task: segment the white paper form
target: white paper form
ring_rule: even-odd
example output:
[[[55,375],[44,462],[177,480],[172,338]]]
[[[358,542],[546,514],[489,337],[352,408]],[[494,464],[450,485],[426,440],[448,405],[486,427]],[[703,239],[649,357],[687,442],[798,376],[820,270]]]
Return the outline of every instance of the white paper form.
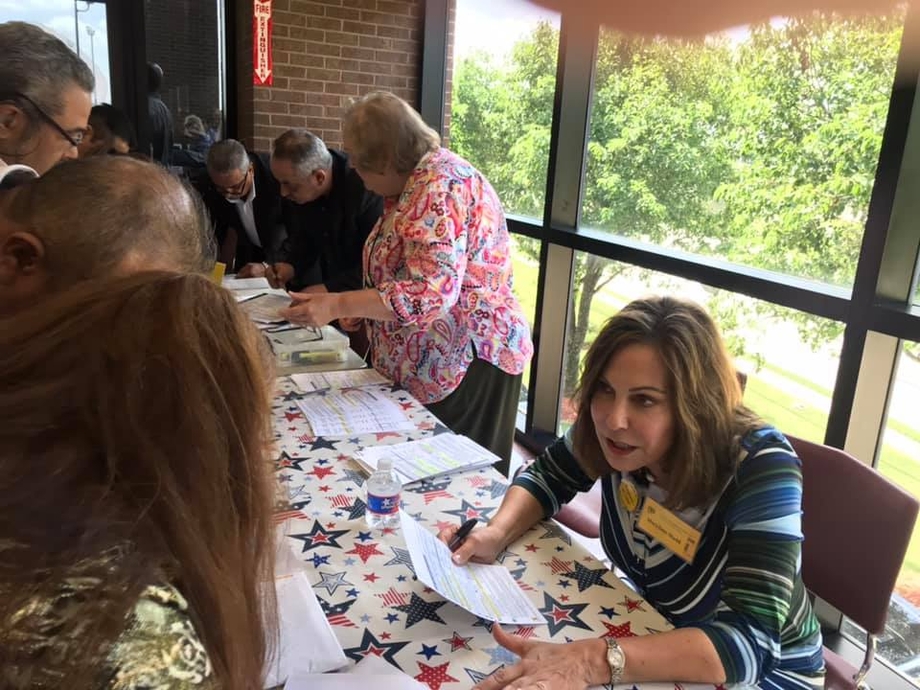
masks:
[[[449,600],[482,618],[501,623],[524,625],[545,624],[545,619],[518,586],[505,566],[470,563],[464,566],[456,566],[451,559],[451,553],[446,546],[409,516],[401,511],[401,527],[417,577],[421,581]]]
[[[302,392],[307,393],[332,389],[359,387],[378,384],[387,384],[392,382],[374,369],[370,368],[353,370],[295,374],[290,377]]]
[[[404,484],[457,471],[475,469],[491,465],[499,461],[498,457],[469,438],[451,433],[447,433],[413,441],[365,448],[360,451],[358,461],[371,471],[376,469],[381,458],[390,456],[393,460],[393,467]]]
[[[280,643],[273,659],[267,663],[264,687],[271,688],[283,682],[293,673],[321,673],[343,667],[348,663],[341,646],[335,636],[303,571],[298,571],[289,576],[277,578],[275,582],[280,632]]]
[[[225,276],[222,280],[222,285],[225,289],[232,290],[247,290],[262,289],[267,290],[271,287],[267,279],[263,277],[257,278],[237,278],[234,276]]]
[[[284,690],[366,690],[370,688],[377,690],[429,690],[429,686],[421,683],[404,673],[397,671],[397,674],[367,674],[352,672],[331,674],[297,675],[291,677],[285,685]]]
[[[315,436],[336,437],[378,432],[408,430],[414,429],[415,425],[406,415],[402,408],[383,394],[363,388],[351,388],[343,390],[331,390],[322,394],[312,395],[297,401],[298,407],[303,411]]]
[[[265,292],[243,300],[239,301],[240,308],[254,321],[261,323],[282,323],[286,320],[280,316],[280,311],[287,308],[291,305],[291,299],[288,295],[269,292]]]

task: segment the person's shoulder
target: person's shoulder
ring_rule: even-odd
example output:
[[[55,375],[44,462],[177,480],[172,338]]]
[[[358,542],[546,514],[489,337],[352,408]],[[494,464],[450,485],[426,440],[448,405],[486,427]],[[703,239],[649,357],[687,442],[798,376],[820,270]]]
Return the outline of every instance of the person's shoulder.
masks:
[[[741,456],[737,473],[741,483],[754,481],[764,476],[779,477],[785,470],[791,470],[797,473],[800,471],[801,463],[790,443],[778,429],[768,424],[765,424],[748,430],[740,439],[740,450]]]
[[[148,585],[142,592],[133,610],[129,615],[125,629],[113,646],[107,662],[112,671],[111,680],[108,687],[112,690],[132,690],[154,686],[166,690],[185,688],[215,688],[213,670],[208,655],[195,629],[190,616],[188,602],[176,588],[168,584]]]

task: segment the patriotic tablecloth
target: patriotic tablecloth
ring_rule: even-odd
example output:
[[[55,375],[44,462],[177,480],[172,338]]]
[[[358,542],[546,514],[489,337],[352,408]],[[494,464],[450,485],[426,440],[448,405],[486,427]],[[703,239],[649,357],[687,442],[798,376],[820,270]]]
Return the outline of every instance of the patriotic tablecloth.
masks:
[[[305,561],[307,576],[347,656],[357,662],[370,653],[381,657],[434,690],[465,690],[501,667],[515,663],[516,657],[496,644],[490,634],[491,624],[452,604],[415,579],[409,555],[399,530],[372,531],[364,521],[365,476],[351,457],[362,447],[413,440],[448,430],[404,390],[387,386],[372,387],[401,406],[417,427],[409,433],[386,432],[347,438],[319,438],[311,436],[309,424],[295,402],[301,394],[290,379],[280,379],[273,411],[278,451],[277,476],[290,497],[289,509],[280,513],[295,552]],[[590,637],[626,637],[670,629],[670,625],[647,603],[551,520],[533,527],[498,557],[546,619],[546,625],[517,627],[515,634],[561,642]],[[402,508],[433,532],[473,517],[486,521],[496,511],[507,488],[506,480],[492,467],[420,482],[403,488]],[[657,683],[619,686],[638,689],[709,688],[713,687]]]

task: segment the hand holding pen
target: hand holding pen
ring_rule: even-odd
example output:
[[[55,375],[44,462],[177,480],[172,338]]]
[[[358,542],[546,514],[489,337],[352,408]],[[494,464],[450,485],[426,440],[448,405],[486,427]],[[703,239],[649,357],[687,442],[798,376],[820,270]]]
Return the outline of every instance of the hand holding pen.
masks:
[[[455,552],[463,543],[466,538],[476,525],[478,520],[474,518],[466,521],[460,526],[448,543],[448,547],[451,552]]]
[[[480,525],[476,519],[470,519],[459,526],[446,528],[439,533],[438,538],[447,545],[452,552],[452,561],[459,566],[471,561],[489,563],[493,562],[504,546],[505,536],[500,530],[487,523]]]

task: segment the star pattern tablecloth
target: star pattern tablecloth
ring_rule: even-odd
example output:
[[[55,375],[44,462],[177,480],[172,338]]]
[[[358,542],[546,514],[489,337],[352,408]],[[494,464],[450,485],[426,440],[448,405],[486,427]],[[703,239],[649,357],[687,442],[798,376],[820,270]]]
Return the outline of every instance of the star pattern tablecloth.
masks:
[[[290,378],[279,379],[273,411],[277,449],[277,475],[291,502],[279,515],[294,551],[306,563],[306,574],[347,656],[355,661],[374,653],[435,690],[465,690],[501,667],[515,663],[517,657],[496,644],[489,631],[492,624],[449,602],[416,579],[409,555],[399,529],[372,530],[365,523],[365,475],[352,458],[361,447],[407,441],[449,431],[403,389],[384,385],[373,388],[398,403],[417,427],[412,432],[386,432],[346,438],[320,438],[312,436],[309,424],[295,402],[302,395]],[[653,608],[551,520],[534,526],[498,557],[542,614],[546,624],[508,629],[521,636],[562,642],[589,637],[626,637],[666,630],[672,627]],[[402,488],[402,508],[433,532],[471,518],[487,521],[497,509],[507,488],[507,481],[491,467],[418,482]],[[709,688],[684,684],[647,684],[616,686],[637,689]]]

